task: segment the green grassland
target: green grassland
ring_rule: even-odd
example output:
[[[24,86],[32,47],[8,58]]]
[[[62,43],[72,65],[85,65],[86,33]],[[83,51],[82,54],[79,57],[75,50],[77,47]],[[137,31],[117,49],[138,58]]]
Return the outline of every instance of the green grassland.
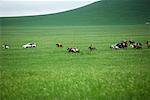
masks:
[[[148,100],[150,97],[150,71],[149,73],[150,65],[150,50],[144,44],[142,49],[133,49],[129,47],[126,49],[117,50],[113,50],[109,48],[110,44],[118,42],[124,39],[132,39],[143,43],[150,38],[150,33],[148,33],[148,27],[144,25],[104,25],[102,26],[80,26],[46,27],[2,27],[1,40],[0,39],[1,44],[5,43],[10,45],[10,49],[1,49],[0,60],[1,69],[0,79],[1,99],[4,100]],[[23,49],[22,45],[28,42],[33,42],[37,43],[37,48]],[[66,49],[69,47],[78,47],[81,52],[79,53],[68,53]],[[97,51],[91,52],[87,49],[90,44],[92,44],[97,47]],[[58,48],[54,45],[58,42],[63,43],[64,47],[62,48]]]
[[[150,39],[150,26],[144,23],[150,21],[150,0],[103,0],[81,8],[56,14],[36,16],[20,17],[0,17],[0,45],[5,44],[9,45],[11,49],[0,49],[0,98],[3,100],[150,100],[150,50],[143,44],[142,49],[133,49],[129,46],[127,49],[113,50],[109,48],[110,45],[121,41],[131,39],[143,43]],[[33,48],[25,49],[21,46],[29,42],[33,42],[37,43],[37,48]],[[80,53],[67,53],[67,47],[76,47],[80,49]],[[96,51],[90,52],[87,47],[92,44],[98,49]],[[55,44],[59,42],[63,43],[63,48],[57,48]]]

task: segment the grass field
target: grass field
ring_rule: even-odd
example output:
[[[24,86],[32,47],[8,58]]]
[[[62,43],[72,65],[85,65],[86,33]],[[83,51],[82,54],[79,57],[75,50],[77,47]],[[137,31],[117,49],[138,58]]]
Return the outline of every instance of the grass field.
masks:
[[[150,40],[150,34],[148,31],[148,27],[143,25],[105,25],[103,26],[70,26],[56,27],[2,27],[1,32],[1,38],[0,40],[1,44],[5,43],[10,45],[10,49],[1,49],[0,60],[1,60],[0,65],[1,65],[0,70],[1,71],[0,78],[1,100],[146,100],[150,99],[150,50],[144,44],[142,49],[137,49],[137,50],[130,48],[118,50],[111,50],[109,47],[110,45],[125,39],[130,39],[144,43],[146,40]],[[23,49],[22,45],[28,42],[33,42],[37,43],[37,48],[27,49]],[[78,47],[81,52],[77,54],[68,53],[66,49],[69,47]],[[92,44],[97,47],[97,51],[93,52],[89,52],[88,47],[91,43]],[[62,48],[56,48],[55,43],[60,42],[65,46]]]

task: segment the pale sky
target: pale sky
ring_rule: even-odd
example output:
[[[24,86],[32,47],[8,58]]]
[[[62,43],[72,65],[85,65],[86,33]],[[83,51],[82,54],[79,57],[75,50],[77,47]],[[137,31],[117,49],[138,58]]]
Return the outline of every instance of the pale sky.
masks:
[[[101,1],[99,0],[0,0],[0,17],[6,17],[19,16],[23,16],[40,15],[49,14],[61,12],[77,8],[90,4],[97,1]]]

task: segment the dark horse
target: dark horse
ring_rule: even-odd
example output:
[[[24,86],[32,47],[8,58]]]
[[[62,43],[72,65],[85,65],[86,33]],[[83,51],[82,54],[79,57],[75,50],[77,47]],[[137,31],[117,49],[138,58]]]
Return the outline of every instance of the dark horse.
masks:
[[[64,46],[60,43],[57,43],[56,46],[58,47],[62,47]]]
[[[142,44],[138,42],[136,42],[129,40],[130,46],[133,48],[137,49],[142,48]]]
[[[127,48],[127,41],[125,40],[123,41],[122,41],[113,45],[110,46],[110,48],[117,49],[123,48]]]
[[[93,51],[97,49],[91,45],[88,47],[90,51]]]

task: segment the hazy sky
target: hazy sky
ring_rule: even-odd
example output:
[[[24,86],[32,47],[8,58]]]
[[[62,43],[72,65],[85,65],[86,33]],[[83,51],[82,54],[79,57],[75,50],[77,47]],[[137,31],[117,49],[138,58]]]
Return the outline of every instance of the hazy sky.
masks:
[[[0,17],[17,16],[23,16],[36,15],[47,14],[56,13],[69,10],[81,7],[97,1],[100,1],[98,0],[0,0]]]

